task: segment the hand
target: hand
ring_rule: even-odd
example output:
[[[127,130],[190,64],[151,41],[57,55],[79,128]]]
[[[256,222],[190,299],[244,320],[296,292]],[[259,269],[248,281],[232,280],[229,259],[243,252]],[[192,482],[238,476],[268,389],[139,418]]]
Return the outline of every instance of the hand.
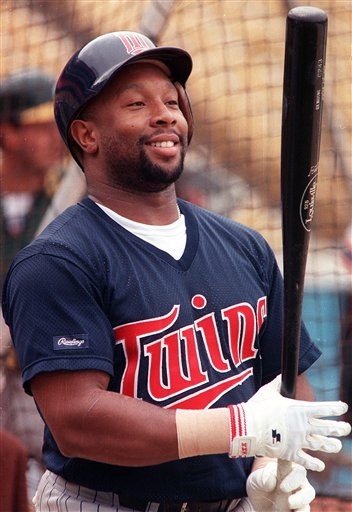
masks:
[[[327,436],[345,436],[351,432],[351,425],[345,422],[319,418],[343,415],[348,409],[347,404],[337,401],[333,402],[308,402],[286,398],[280,395],[280,375],[278,377],[263,387],[246,403],[230,406],[231,428],[231,445],[229,453],[230,457],[253,456],[257,455],[278,458],[295,462],[310,470],[321,471],[326,467],[321,460],[307,454],[304,450],[306,449],[331,453],[337,453],[342,447],[340,440]]]
[[[248,477],[246,486],[248,497],[255,511],[266,512],[270,512],[279,511],[275,504],[275,497],[277,482],[277,462],[275,461],[265,463],[261,465],[260,459],[256,459],[253,466],[253,471]],[[315,490],[308,481],[306,477],[306,469],[302,466],[293,464],[290,472],[282,481],[279,487],[281,492],[287,493],[287,497],[289,510],[293,510],[297,512],[310,512],[310,503],[315,499]]]

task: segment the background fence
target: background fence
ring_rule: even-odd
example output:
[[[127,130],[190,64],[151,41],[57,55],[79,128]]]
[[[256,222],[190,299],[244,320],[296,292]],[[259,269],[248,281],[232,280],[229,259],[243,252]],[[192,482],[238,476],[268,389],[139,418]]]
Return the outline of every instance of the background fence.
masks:
[[[313,5],[326,10],[329,19],[323,127],[316,210],[309,254],[304,305],[304,316],[311,334],[323,351],[323,357],[309,373],[319,399],[348,398],[347,393],[352,387],[351,321],[352,311],[351,261],[343,257],[344,252],[351,257],[352,245],[350,226],[352,221],[351,124],[351,53],[352,3],[348,0],[293,1],[277,0],[158,0],[3,0],[1,4],[1,77],[19,67],[37,66],[58,74],[70,55],[90,39],[102,33],[117,30],[141,30],[162,44],[181,46],[192,54],[195,66],[188,85],[195,118],[195,134],[186,164],[186,171],[178,186],[180,195],[247,224],[262,232],[273,247],[281,264],[280,169],[280,140],[285,21],[288,10],[296,5]],[[346,439],[342,454],[327,460],[327,470],[314,482],[320,494],[342,498],[340,504],[327,505],[328,501],[320,502],[320,510],[351,510],[352,454],[351,439]]]

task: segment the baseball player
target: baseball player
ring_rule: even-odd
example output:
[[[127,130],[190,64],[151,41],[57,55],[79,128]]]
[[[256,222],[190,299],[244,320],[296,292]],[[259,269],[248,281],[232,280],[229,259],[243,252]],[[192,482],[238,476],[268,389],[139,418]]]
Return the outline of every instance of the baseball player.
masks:
[[[193,132],[193,117],[185,86],[192,69],[192,59],[184,49],[156,46],[142,34],[122,31],[103,35],[88,43],[71,57],[58,79],[55,94],[55,114],[60,133],[86,177],[88,197],[65,211],[30,245],[15,258],[7,277],[3,299],[4,316],[10,328],[23,372],[24,389],[34,397],[46,424],[43,452],[47,470],[40,483],[34,501],[37,511],[125,511],[192,512],[274,510],[277,458],[293,461],[292,471],[280,485],[293,509],[307,512],[315,491],[306,479],[306,469],[321,471],[324,463],[304,450],[336,452],[342,447],[337,437],[349,434],[350,424],[325,418],[344,414],[347,406],[340,402],[312,402],[312,392],[303,373],[321,355],[302,324],[297,401],[284,398],[279,393],[280,378],[282,317],[282,279],[272,251],[259,233],[176,197],[175,182],[182,172],[184,157]]]
[[[39,68],[23,68],[2,77],[0,84],[0,146],[1,170],[0,203],[0,240],[1,254],[0,277],[0,290],[11,262],[18,251],[32,240],[41,220],[51,201],[55,186],[63,173],[62,161],[66,151],[56,126],[52,107],[55,78],[49,73]],[[5,384],[0,391],[0,426],[18,437],[27,448],[29,455],[29,460],[27,478],[29,494],[32,498],[43,471],[42,458],[42,442],[44,425],[38,413],[32,398],[23,393],[21,374],[7,329],[0,313],[0,375],[4,374]]]

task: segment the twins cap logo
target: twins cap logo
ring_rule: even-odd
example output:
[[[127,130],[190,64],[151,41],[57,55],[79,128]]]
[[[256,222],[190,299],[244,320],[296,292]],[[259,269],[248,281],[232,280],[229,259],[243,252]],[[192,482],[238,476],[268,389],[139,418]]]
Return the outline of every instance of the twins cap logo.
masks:
[[[73,335],[65,335],[57,336],[53,337],[53,346],[54,350],[71,350],[84,349],[89,347],[88,338],[88,334],[75,334]]]
[[[128,54],[133,55],[137,55],[142,52],[151,48],[150,44],[144,36],[140,34],[129,32],[119,33],[118,37],[121,41],[125,47]]]

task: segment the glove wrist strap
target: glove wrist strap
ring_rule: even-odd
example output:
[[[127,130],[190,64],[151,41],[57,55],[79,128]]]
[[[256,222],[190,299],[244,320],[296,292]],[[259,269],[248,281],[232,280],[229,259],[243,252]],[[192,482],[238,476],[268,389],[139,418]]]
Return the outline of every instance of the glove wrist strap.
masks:
[[[250,434],[249,426],[245,408],[245,406],[242,402],[241,404],[233,405],[228,406],[230,418],[230,447],[229,456],[233,458],[254,456],[256,448],[256,437]]]

